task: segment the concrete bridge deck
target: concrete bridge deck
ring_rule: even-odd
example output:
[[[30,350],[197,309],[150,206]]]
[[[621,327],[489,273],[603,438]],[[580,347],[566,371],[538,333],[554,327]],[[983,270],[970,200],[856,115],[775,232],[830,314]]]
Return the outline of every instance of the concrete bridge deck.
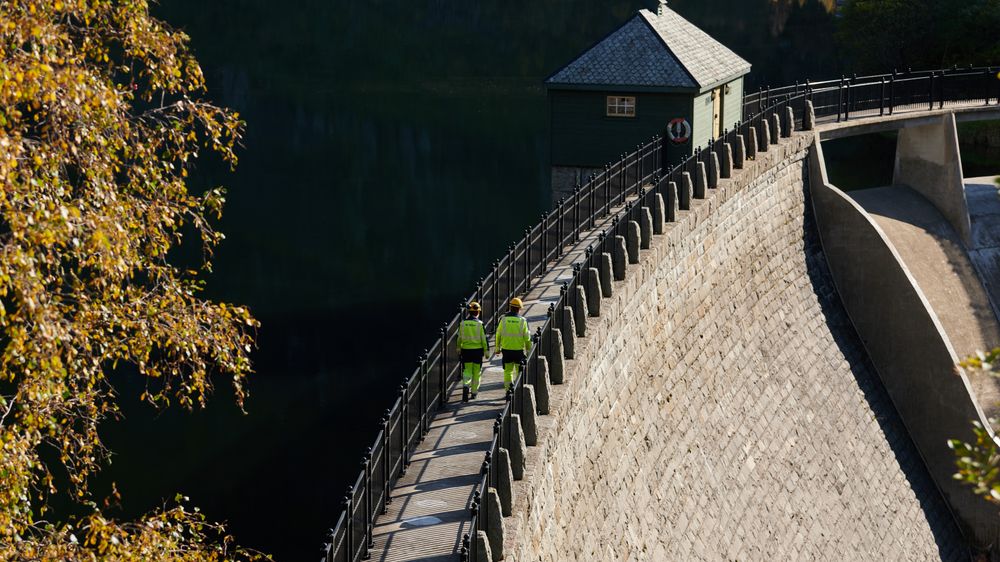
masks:
[[[398,480],[385,515],[379,517],[373,531],[374,547],[371,552],[372,560],[389,562],[412,561],[454,561],[461,548],[463,536],[470,531],[471,516],[469,510],[484,458],[493,436],[493,423],[505,404],[502,366],[498,357],[484,366],[480,391],[476,399],[466,403],[461,403],[461,386],[452,394],[446,409],[434,417],[428,433],[413,455],[406,475]],[[610,218],[597,222],[595,229],[587,233],[539,278],[534,278],[531,290],[523,298],[526,318],[532,333],[545,322],[550,304],[557,302],[562,284],[573,277],[572,264],[583,260],[587,246],[597,241],[597,234],[605,228]]]

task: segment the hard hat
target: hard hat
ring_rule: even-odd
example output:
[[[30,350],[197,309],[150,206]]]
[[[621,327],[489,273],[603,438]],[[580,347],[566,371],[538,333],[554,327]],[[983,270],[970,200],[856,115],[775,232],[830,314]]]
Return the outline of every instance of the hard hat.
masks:
[[[474,301],[468,304],[468,311],[473,312],[479,312],[481,311],[481,307],[479,303]]]
[[[523,304],[520,298],[515,297],[511,299],[510,303],[510,307],[519,309],[523,308]]]

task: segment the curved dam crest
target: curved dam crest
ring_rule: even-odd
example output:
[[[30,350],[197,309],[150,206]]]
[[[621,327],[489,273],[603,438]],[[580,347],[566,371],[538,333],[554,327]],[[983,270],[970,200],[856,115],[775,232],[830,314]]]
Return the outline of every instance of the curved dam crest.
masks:
[[[886,559],[890,560],[967,559],[962,538],[885,391],[840,302],[827,267],[808,203],[810,134],[796,134],[747,163],[746,169],[697,201],[653,243],[603,305],[600,318],[587,318],[587,337],[577,341],[575,359],[566,363],[566,384],[552,387],[551,416],[540,416],[538,446],[529,450],[527,471],[533,476],[515,483],[517,497],[505,542],[506,560]]]

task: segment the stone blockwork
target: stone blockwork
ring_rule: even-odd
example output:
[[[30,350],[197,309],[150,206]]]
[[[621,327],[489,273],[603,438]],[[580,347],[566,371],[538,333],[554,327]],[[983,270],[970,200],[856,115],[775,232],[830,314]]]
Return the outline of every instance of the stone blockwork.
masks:
[[[553,387],[552,415],[539,417],[539,445],[529,450],[525,479],[516,484],[514,514],[508,520],[507,560],[899,560],[960,559],[967,557],[953,523],[883,389],[837,298],[805,201],[809,136],[796,133],[735,173],[666,228],[603,303],[601,318],[587,318],[587,337],[576,341],[575,360],[565,362],[565,384]]]

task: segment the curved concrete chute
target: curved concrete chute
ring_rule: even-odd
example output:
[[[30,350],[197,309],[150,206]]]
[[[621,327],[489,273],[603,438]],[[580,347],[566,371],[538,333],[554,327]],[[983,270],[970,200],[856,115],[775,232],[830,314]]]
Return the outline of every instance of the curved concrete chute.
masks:
[[[973,440],[970,423],[974,420],[990,427],[966,375],[955,368],[959,358],[942,322],[923,290],[883,227],[853,198],[828,182],[821,144],[817,140],[810,153],[811,194],[822,245],[841,299],[878,372],[920,453],[935,483],[945,498],[967,540],[977,548],[988,549],[1000,538],[1000,520],[994,507],[972,493],[968,487],[951,478],[955,471],[954,456],[946,444],[949,439]]]

